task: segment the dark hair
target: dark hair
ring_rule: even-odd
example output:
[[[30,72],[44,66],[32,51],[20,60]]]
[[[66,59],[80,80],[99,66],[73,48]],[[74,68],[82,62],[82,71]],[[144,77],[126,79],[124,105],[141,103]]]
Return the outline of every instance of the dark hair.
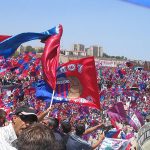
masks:
[[[2,109],[0,109],[0,127],[4,125],[6,120],[6,115],[7,115],[5,111]]]
[[[55,130],[59,127],[59,120],[56,118],[52,118],[52,116],[49,120],[49,126],[53,127],[51,128]]]
[[[82,136],[85,131],[85,125],[82,123],[78,123],[76,126],[75,131],[76,129],[76,135],[81,136]]]
[[[3,118],[5,119],[7,114],[6,113],[3,109],[0,109],[0,119]]]
[[[62,120],[61,126],[64,133],[69,133],[71,130],[71,125],[69,121],[64,120],[63,122]]]
[[[44,125],[39,123],[36,123],[31,126],[30,126],[23,131],[20,135],[18,139],[18,150],[58,150],[58,148],[55,142],[54,134],[53,133],[48,127]]]

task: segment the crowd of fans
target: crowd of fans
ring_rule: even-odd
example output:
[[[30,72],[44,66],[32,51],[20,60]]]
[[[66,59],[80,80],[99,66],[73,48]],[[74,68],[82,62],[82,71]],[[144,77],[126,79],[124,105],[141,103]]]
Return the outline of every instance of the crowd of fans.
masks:
[[[39,80],[43,79],[42,71],[39,59],[36,55],[27,55],[23,54],[16,58],[7,59],[1,58],[0,61],[0,109],[0,149],[5,150],[9,149],[28,150],[66,150],[78,150],[99,149],[108,131],[115,127],[111,124],[110,119],[106,111],[118,102],[122,102],[126,111],[135,110],[140,111],[145,121],[150,112],[150,72],[146,71],[142,68],[135,67],[131,65],[129,66],[125,64],[114,68],[109,67],[97,66],[98,78],[98,84],[100,91],[100,96],[101,110],[91,108],[77,104],[69,103],[54,104],[52,107],[49,107],[49,103],[47,103],[42,100],[36,98],[35,93],[35,87]],[[132,136],[128,136],[128,139],[132,138],[136,138],[136,134],[138,131],[133,130],[133,127],[126,122],[126,123],[119,122],[120,129],[126,136],[132,133]],[[117,138],[123,138],[120,133]],[[24,61],[20,63],[22,59]]]

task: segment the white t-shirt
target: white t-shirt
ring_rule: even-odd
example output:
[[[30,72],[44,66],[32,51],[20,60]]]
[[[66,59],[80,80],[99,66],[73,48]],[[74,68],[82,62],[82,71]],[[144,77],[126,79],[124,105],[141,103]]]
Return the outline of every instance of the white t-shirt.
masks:
[[[17,149],[13,147],[7,142],[2,138],[0,138],[0,150],[17,150]]]
[[[8,126],[0,127],[0,138],[1,138],[7,142],[9,144],[11,144],[14,140],[18,139],[17,138],[16,134],[12,125],[12,124],[11,122]]]

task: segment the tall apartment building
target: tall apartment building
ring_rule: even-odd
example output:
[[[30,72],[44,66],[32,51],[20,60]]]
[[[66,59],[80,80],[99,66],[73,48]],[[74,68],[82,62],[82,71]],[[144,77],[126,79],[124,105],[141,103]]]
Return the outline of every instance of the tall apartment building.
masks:
[[[103,55],[103,51],[102,47],[94,45],[95,46],[90,46],[90,48],[87,48],[86,51],[88,56],[102,57]]]
[[[73,44],[73,46],[72,50],[75,51],[85,51],[85,46],[82,44]]]

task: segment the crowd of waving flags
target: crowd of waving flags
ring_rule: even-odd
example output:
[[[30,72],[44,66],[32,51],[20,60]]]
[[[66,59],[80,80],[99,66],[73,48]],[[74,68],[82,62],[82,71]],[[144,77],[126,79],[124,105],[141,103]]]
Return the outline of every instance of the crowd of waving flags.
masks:
[[[93,57],[86,58],[79,60],[74,60],[60,66],[58,66],[59,62],[60,45],[60,41],[63,31],[62,25],[58,26],[44,32],[40,33],[26,32],[28,33],[22,33],[14,36],[0,35],[0,55],[10,61],[12,66],[9,66],[9,69],[15,71],[17,75],[23,77],[27,76],[29,69],[32,73],[32,69],[38,71],[40,61],[33,58],[35,57],[30,57],[29,53],[25,54],[20,58],[16,61],[9,59],[14,53],[20,45],[24,43],[29,41],[38,39],[45,43],[43,54],[41,58],[42,68],[44,77],[44,81],[38,84],[36,90],[37,90],[36,95],[46,101],[51,101],[51,92],[55,90],[54,102],[73,102],[78,104],[82,103],[83,104],[100,109],[99,95],[97,83],[95,64]],[[71,79],[72,76],[75,76],[79,81],[80,85],[83,89],[77,97],[73,97],[69,98],[68,94],[72,89],[70,80],[68,84],[62,83],[69,78]],[[61,84],[56,85],[58,79]],[[1,69],[2,73],[7,70]],[[38,93],[42,93],[44,95],[39,95]],[[65,67],[66,71],[67,72],[63,72]],[[93,74],[93,76],[90,75],[91,71]],[[61,93],[63,88],[63,94]],[[38,92],[42,90],[43,92]],[[49,96],[44,96],[47,94]],[[88,83],[85,81],[89,81]]]
[[[11,58],[3,59],[5,58],[0,58],[0,75],[4,75],[7,71],[15,72],[18,77],[23,76],[21,77],[25,77],[27,76],[29,72],[33,72],[37,73],[35,75],[39,74],[40,72],[39,73],[40,65],[40,58],[35,58],[36,54],[37,53],[31,52],[27,53],[25,53],[17,57],[19,58],[15,59],[17,58]]]
[[[109,109],[108,109],[107,113],[112,120],[116,122],[126,122],[131,125],[134,129],[136,131],[138,131],[144,124],[144,119],[140,112],[136,110],[137,111],[126,112],[125,110],[122,102],[119,102],[117,103],[112,107]],[[117,128],[114,122],[111,124],[114,125],[115,128]]]
[[[59,65],[60,41],[62,35],[63,29],[61,25],[46,31],[41,33],[24,33],[14,36],[0,36],[0,65],[1,63],[0,75],[7,71],[7,69],[13,71],[20,77],[27,77],[29,70],[32,77],[41,72],[39,70],[41,65],[40,62],[42,63],[42,67],[44,78],[44,80],[40,80],[33,86],[33,90],[36,91],[35,94],[38,99],[41,99],[46,102],[61,103],[75,103],[80,105],[87,106],[99,109],[101,108],[100,103],[100,98],[98,86],[97,81],[97,77],[95,65],[94,57],[90,57],[84,58],[77,60],[70,60],[69,62]],[[140,112],[136,111],[129,113],[125,111],[124,106],[122,102],[117,102],[115,105],[107,110],[107,113],[111,120],[115,130],[110,130],[106,135],[107,138],[117,138],[120,133],[123,139],[126,139],[125,135],[121,131],[117,126],[115,122],[128,122],[136,131],[141,128],[144,123],[143,117]],[[25,53],[16,59],[10,57],[22,43],[35,39],[39,39],[46,44],[45,45],[42,57],[38,59],[34,57],[36,53]],[[117,70],[119,75],[122,80],[126,73],[123,69]],[[128,67],[132,67],[132,64],[128,63],[126,64]],[[5,105],[14,105],[9,102]],[[7,61],[7,66],[5,66],[5,61]],[[90,75],[92,71],[92,76]],[[54,95],[52,94],[54,90]]]

